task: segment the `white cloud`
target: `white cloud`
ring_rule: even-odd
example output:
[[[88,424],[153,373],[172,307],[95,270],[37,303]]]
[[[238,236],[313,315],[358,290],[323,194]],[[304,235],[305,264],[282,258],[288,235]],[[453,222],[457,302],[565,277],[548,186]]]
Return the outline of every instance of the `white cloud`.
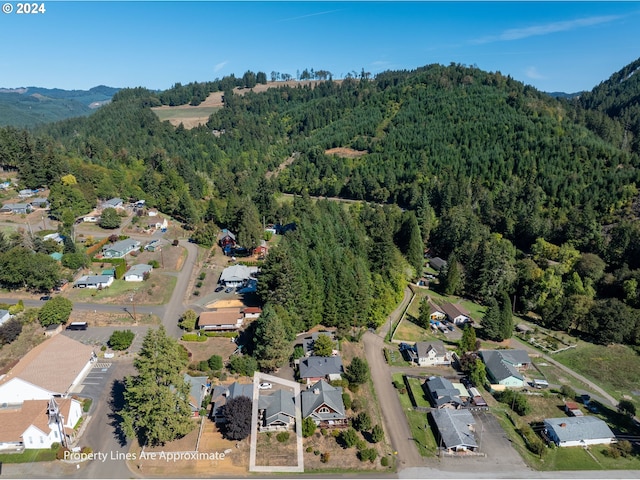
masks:
[[[547,77],[538,72],[537,68],[533,66],[532,66],[525,68],[525,75],[529,78],[535,80],[542,80],[547,79]]]
[[[472,43],[489,43],[499,41],[506,41],[517,40],[527,38],[534,36],[542,36],[554,33],[574,30],[580,28],[611,22],[623,17],[619,15],[610,15],[608,16],[597,16],[565,21],[555,22],[522,28],[509,29],[496,36],[490,36],[477,39]]]
[[[228,61],[224,61],[219,63],[214,66],[214,72],[216,73],[222,70],[228,63]]]

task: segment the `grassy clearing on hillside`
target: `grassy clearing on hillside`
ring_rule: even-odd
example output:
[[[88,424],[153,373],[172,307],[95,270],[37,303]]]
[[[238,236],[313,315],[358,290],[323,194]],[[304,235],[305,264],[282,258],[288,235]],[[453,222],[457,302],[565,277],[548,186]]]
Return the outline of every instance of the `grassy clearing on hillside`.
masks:
[[[640,356],[627,346],[621,345],[602,346],[579,342],[578,347],[554,355],[553,358],[586,377],[592,379],[614,397],[619,399],[624,395],[630,395],[636,405],[640,408]]]
[[[156,109],[151,109],[158,117],[162,121],[174,119],[179,119],[199,117],[209,116],[221,109],[219,107],[174,107],[176,108]]]

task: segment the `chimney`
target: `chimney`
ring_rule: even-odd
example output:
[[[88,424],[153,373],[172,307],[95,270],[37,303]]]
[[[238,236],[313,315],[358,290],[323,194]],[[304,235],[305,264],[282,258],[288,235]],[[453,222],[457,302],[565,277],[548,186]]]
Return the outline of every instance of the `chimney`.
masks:
[[[564,428],[568,425],[566,423],[562,423],[561,422],[560,427]]]
[[[320,391],[319,388],[315,388],[314,387],[313,392],[315,395],[319,395]]]

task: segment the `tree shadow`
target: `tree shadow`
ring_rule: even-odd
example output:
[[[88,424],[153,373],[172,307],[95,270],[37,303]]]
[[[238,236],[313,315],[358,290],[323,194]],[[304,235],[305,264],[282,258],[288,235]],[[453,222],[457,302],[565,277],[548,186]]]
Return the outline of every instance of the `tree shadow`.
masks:
[[[125,386],[124,380],[118,379],[113,381],[111,388],[111,392],[109,404],[111,412],[107,415],[110,420],[110,424],[113,428],[115,437],[121,447],[127,446],[127,438],[122,426],[122,421],[123,419],[119,412],[124,408],[125,400],[124,398]]]

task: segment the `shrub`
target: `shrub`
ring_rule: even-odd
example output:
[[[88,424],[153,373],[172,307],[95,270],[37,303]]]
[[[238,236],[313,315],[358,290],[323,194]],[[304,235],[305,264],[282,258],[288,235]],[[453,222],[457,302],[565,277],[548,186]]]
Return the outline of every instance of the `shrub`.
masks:
[[[100,349],[103,352],[107,350],[107,346],[106,345],[102,345]]]
[[[198,278],[200,279],[198,280],[204,280],[206,277],[206,272],[201,272]]]
[[[197,366],[197,369],[203,372],[207,372],[209,370],[209,366],[207,361],[205,360],[201,361],[200,361]]]
[[[152,266],[155,269],[160,268],[160,263],[156,260],[150,260],[148,263],[148,265]]]
[[[371,429],[371,419],[367,412],[361,412],[353,419],[352,423],[355,430],[362,432],[367,431]]]
[[[389,465],[389,461],[387,457],[386,456],[381,458],[381,466],[386,467]]]
[[[320,432],[322,436],[326,436],[327,434],[327,429],[325,428],[321,428]]]
[[[308,453],[311,453],[313,451],[313,447],[309,446],[308,446],[305,451]]]
[[[563,396],[567,397],[573,400],[576,396],[576,393],[574,389],[567,385],[562,385],[560,392]]]
[[[204,342],[207,340],[207,336],[200,336],[196,333],[187,333],[189,334],[184,334],[181,338],[183,341],[187,341]]]
[[[64,447],[60,446],[57,451],[56,454],[56,459],[59,460],[63,460],[65,457],[65,453],[70,451],[70,450]]]
[[[276,436],[277,441],[283,443],[287,442],[288,441],[290,437],[290,433],[288,432],[282,431],[284,432],[279,432]]]
[[[177,246],[179,245],[179,241],[178,239],[174,239],[172,243],[173,246]]]
[[[373,427],[371,434],[371,439],[373,443],[377,443],[383,440],[384,438],[384,431],[382,427],[378,424]]]
[[[362,409],[362,403],[360,399],[359,398],[355,398],[352,402],[351,408],[354,412],[358,411]]]
[[[198,281],[195,286],[197,287],[195,288],[201,288],[203,284],[203,282],[202,281]]]
[[[83,408],[83,412],[88,413],[92,404],[92,400],[91,398],[87,398],[83,400],[82,404]]]
[[[198,296],[200,295],[200,291],[199,290],[195,290],[193,293],[194,296]]]
[[[302,422],[302,433],[303,437],[307,438],[313,435],[317,427],[315,421],[310,417],[306,417]]]
[[[324,452],[326,453],[322,453],[320,457],[320,461],[323,463],[327,463],[328,462],[330,458],[330,453],[328,452]]]
[[[114,350],[120,351],[127,350],[131,345],[135,336],[135,334],[130,330],[128,329],[123,331],[119,330],[114,331],[110,337],[108,342],[110,347]]]
[[[85,446],[81,448],[81,453],[85,454],[89,454],[93,453],[93,451],[91,447]]]
[[[320,451],[318,450],[314,450],[313,452],[315,456],[316,456],[320,455]]]
[[[341,431],[337,429],[333,429],[331,432],[331,436],[335,438],[338,438],[340,435]]]
[[[359,438],[356,442],[355,446],[358,451],[362,451],[363,450],[367,447],[367,443],[362,439]]]
[[[352,400],[351,397],[348,393],[344,392],[342,395],[342,398],[345,409],[351,409],[352,404]]]
[[[358,436],[356,431],[352,427],[342,431],[338,437],[340,441],[346,448],[350,448],[354,446],[358,440]]]
[[[368,448],[362,450],[358,452],[358,456],[360,460],[364,462],[364,461],[368,460],[372,463],[374,462],[377,457],[377,451],[373,448]]]
[[[222,357],[214,354],[207,361],[209,369],[213,370],[214,371],[220,370],[223,368],[223,364]]]

